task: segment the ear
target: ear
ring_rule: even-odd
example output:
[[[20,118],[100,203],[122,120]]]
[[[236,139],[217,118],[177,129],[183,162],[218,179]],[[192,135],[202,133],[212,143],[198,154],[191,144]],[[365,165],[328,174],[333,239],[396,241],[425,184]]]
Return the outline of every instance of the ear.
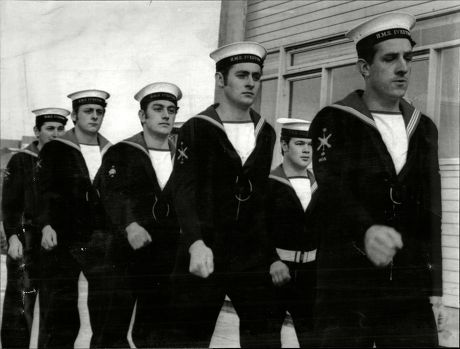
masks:
[[[369,63],[365,60],[361,58],[356,62],[356,64],[357,68],[362,77],[365,79],[370,75],[370,67]]]
[[[34,126],[33,129],[34,133],[36,138],[38,138],[40,133],[39,128],[38,130],[37,126]]]
[[[217,72],[216,71],[215,76],[216,83],[219,88],[223,88],[225,86],[224,77],[222,73],[221,72]]]
[[[144,124],[146,119],[146,115],[144,111],[145,110],[140,109],[138,112],[138,116],[140,121],[142,125]]]
[[[72,111],[71,116],[71,118],[74,124],[75,124],[77,120],[77,116],[75,111]]]
[[[281,148],[285,154],[287,151],[288,153],[289,147],[288,143],[285,140],[281,140]]]

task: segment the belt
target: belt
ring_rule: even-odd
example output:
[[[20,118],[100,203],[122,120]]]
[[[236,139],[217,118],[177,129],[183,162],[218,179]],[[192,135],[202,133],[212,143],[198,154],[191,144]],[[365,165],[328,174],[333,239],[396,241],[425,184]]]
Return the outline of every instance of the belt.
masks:
[[[290,262],[301,263],[306,263],[311,262],[316,260],[316,254],[317,250],[316,249],[309,251],[295,251],[276,248],[277,253],[281,260]]]

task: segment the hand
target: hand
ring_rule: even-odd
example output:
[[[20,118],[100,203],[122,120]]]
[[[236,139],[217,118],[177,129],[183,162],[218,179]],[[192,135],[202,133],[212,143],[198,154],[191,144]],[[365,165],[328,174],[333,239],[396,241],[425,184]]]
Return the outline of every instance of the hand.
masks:
[[[290,281],[291,278],[288,266],[284,263],[281,261],[277,261],[273,263],[272,263],[270,267],[270,276],[271,274],[273,284],[277,286],[281,286],[285,284]]]
[[[46,250],[50,250],[57,246],[57,235],[55,230],[49,225],[46,225],[42,230],[42,239],[41,243],[42,247]]]
[[[191,274],[204,278],[208,278],[207,277],[214,272],[213,254],[212,250],[206,246],[202,240],[197,240],[190,246],[189,251],[191,256],[190,261],[189,270]]]
[[[152,239],[149,233],[141,226],[135,222],[134,222],[130,224],[124,229],[126,230],[127,234],[128,241],[132,248],[135,250],[139,249],[152,242]]]
[[[8,254],[11,258],[15,260],[19,259],[23,257],[23,246],[21,242],[16,234],[15,234],[10,237],[8,241],[9,245],[8,250]]]
[[[398,232],[389,226],[373,225],[366,231],[364,239],[364,245],[367,256],[371,261],[374,264],[379,267],[387,266],[392,260],[397,251],[403,247],[403,244],[401,236]]]
[[[442,303],[442,298],[437,296],[433,296],[429,298],[431,303],[433,311],[437,326],[438,332],[442,332],[447,324],[449,318],[448,313],[445,307]]]

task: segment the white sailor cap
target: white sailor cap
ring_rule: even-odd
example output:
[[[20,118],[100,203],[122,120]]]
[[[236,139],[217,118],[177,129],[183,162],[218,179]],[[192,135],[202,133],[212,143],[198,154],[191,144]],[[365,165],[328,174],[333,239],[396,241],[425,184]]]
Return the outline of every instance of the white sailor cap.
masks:
[[[106,101],[111,95],[107,92],[102,90],[93,89],[85,90],[75,92],[66,96],[72,100],[72,105],[74,109],[80,105],[89,104],[97,104],[106,107],[107,104]]]
[[[378,16],[363,23],[357,26],[346,33],[346,36],[354,41],[357,47],[358,53],[364,47],[372,46],[382,41],[395,38],[406,38],[410,41],[412,45],[416,45],[411,36],[410,30],[414,27],[416,20],[414,16],[404,13],[393,12]]]
[[[151,101],[156,100],[168,100],[172,102],[177,106],[177,101],[182,98],[182,93],[180,89],[177,85],[171,83],[165,82],[155,82],[144,87],[139,91],[135,94],[134,98],[141,104],[141,108],[144,109]]]
[[[62,108],[42,108],[40,109],[32,110],[32,113],[34,113],[36,118],[36,127],[39,128],[46,122],[50,121],[61,122],[64,126],[67,122],[67,116],[71,113],[67,110]]]
[[[279,118],[276,122],[282,125],[281,132],[281,136],[289,137],[304,138],[309,138],[308,133],[311,122],[306,120],[293,118]]]
[[[219,71],[224,68],[238,63],[244,63],[246,62],[255,63],[263,67],[263,63],[266,57],[267,53],[266,49],[261,45],[255,42],[248,42],[235,42],[221,47],[210,53],[210,57],[216,62],[216,70]]]

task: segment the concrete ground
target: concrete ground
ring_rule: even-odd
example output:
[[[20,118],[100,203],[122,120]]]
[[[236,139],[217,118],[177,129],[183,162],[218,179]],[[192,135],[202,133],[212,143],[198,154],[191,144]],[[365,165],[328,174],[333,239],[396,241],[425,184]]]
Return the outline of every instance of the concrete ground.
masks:
[[[218,318],[210,347],[215,348],[235,348],[239,347],[238,331],[239,324],[239,320],[230,302],[225,302]],[[81,326],[79,334],[75,342],[75,348],[88,348],[92,332],[90,327],[86,303],[87,287],[86,279],[81,274],[79,285],[79,305]],[[452,308],[448,308],[449,314],[449,320],[445,329],[439,333],[439,338],[441,346],[448,347],[459,347],[459,309]],[[281,336],[282,346],[292,348],[299,347],[297,338],[294,327],[291,320],[287,318],[281,331]],[[6,256],[1,254],[0,277],[1,275],[0,292],[0,325],[3,306],[3,301],[6,282]],[[30,346],[32,348],[37,348],[38,330],[38,322],[34,321]],[[35,314],[38,314],[38,301],[35,307]],[[127,334],[133,349],[134,347],[131,340],[130,333]],[[35,319],[39,318],[35,315]]]

